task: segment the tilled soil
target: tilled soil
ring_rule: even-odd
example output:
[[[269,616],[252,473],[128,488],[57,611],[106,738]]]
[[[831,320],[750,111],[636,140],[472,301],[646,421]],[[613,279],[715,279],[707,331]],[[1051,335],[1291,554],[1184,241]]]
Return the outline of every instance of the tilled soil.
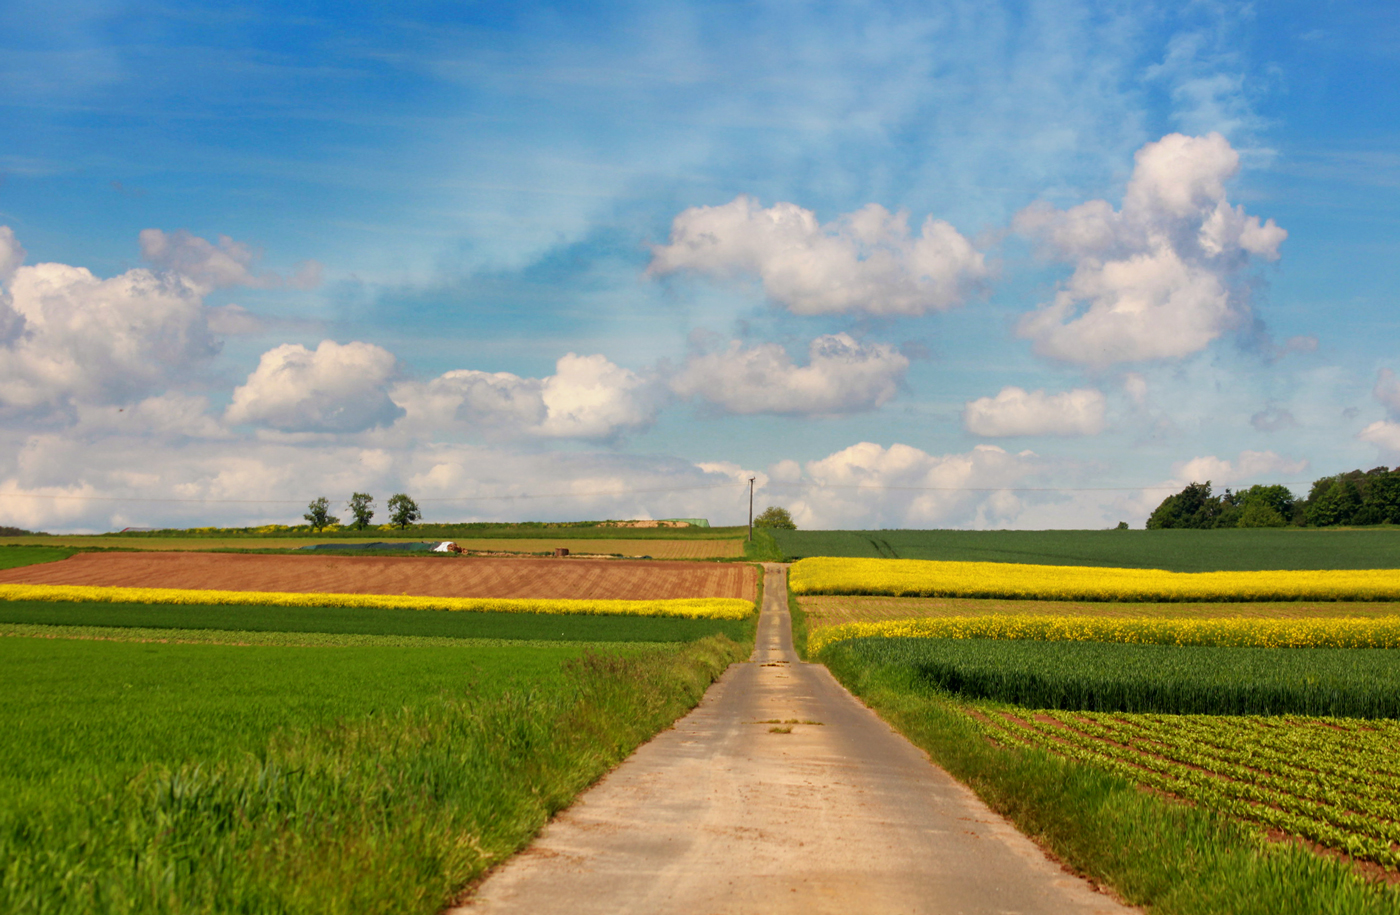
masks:
[[[756,598],[753,568],[741,564],[553,558],[307,556],[171,552],[81,553],[62,561],[0,571],[0,583],[113,586],[316,593],[393,594],[448,597],[642,600],[705,597]]]

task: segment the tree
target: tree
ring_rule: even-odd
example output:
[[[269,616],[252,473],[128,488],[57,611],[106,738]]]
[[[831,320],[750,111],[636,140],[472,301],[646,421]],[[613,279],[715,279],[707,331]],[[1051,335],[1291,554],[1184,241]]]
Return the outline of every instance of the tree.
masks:
[[[318,531],[330,525],[339,524],[339,518],[329,515],[329,501],[324,497],[319,497],[308,503],[308,512],[303,516],[309,524],[313,531]]]
[[[755,518],[753,523],[755,528],[763,528],[793,530],[797,529],[796,525],[788,511],[782,507],[770,506]]]
[[[411,524],[421,519],[421,512],[415,501],[406,494],[401,493],[391,496],[387,503],[390,514],[390,519],[393,524],[401,529],[405,529]]]
[[[355,520],[354,525],[356,529],[363,530],[369,525],[375,513],[372,507],[374,502],[373,497],[365,493],[355,492],[348,503]]]
[[[1286,518],[1272,505],[1268,502],[1263,500],[1256,500],[1245,504],[1239,515],[1235,526],[1241,528],[1284,527],[1287,523]]]
[[[1222,499],[1211,495],[1211,482],[1191,483],[1181,492],[1166,498],[1150,516],[1145,526],[1149,529],[1180,528],[1213,528],[1222,510]]]

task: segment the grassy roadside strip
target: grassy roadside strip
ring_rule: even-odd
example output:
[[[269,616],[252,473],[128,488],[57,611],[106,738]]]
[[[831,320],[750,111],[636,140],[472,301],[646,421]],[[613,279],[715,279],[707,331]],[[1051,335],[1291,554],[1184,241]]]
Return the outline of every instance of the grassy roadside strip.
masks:
[[[806,613],[802,608],[797,596],[789,589],[787,593],[787,599],[791,622],[791,629],[794,648],[796,653],[800,659],[807,660],[811,636]]]
[[[843,664],[833,656],[827,665],[841,682],[986,802],[1076,871],[1112,888],[1127,901],[1166,915],[1271,915],[1278,912],[1354,915],[1400,912],[1400,891],[1363,880],[1348,864],[1290,845],[1263,844],[1249,829],[1210,811],[1173,802],[1137,789],[1132,783],[1092,767],[1035,750],[1011,749],[988,742],[948,697],[920,689],[888,671],[858,663]]]
[[[466,598],[365,594],[234,591],[190,589],[11,584],[0,584],[0,601],[32,601],[163,604],[240,605],[406,609],[551,614],[591,614],[657,616],[744,620],[754,612],[753,602],[737,598],[696,598],[653,600],[595,600]]]
[[[752,541],[744,540],[744,560],[754,562],[781,562],[785,560],[772,533],[764,529],[754,529]]]
[[[467,696],[276,737],[260,752],[222,763],[148,768],[130,780],[7,810],[0,825],[0,910],[25,913],[242,911],[296,913],[437,912],[480,873],[522,847],[553,813],[570,803],[577,793],[696,703],[715,677],[750,648],[720,636],[676,647],[642,649],[626,657],[591,654],[569,664],[567,688],[486,698]]]

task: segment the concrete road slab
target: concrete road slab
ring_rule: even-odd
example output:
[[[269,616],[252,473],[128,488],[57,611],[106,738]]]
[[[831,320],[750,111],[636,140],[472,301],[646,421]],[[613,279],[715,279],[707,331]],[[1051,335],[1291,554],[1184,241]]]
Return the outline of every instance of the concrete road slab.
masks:
[[[886,913],[945,915],[1133,912],[1047,860],[1042,851],[854,698],[821,666],[799,662],[792,648],[784,566],[772,565],[766,571],[765,594],[755,651],[749,662],[731,667],[690,714],[642,748],[551,822],[531,846],[488,876],[458,915],[489,913],[665,913],[747,915]]]

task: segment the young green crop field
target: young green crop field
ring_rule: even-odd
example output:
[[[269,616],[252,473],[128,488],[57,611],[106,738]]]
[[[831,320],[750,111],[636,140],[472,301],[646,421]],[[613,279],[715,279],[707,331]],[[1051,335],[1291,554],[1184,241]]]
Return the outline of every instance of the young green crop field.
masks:
[[[6,631],[7,623],[57,627],[136,627],[144,629],[198,630],[393,636],[428,638],[616,642],[685,642],[721,634],[738,641],[747,639],[754,624],[748,620],[718,620],[610,615],[541,614],[363,608],[101,603],[74,603],[39,601],[0,601],[0,632]]]
[[[1155,569],[1180,572],[1400,568],[1400,529],[1340,530],[1274,529],[1177,530],[1112,531],[910,531],[771,531],[780,553],[789,560],[815,556],[993,562]]]
[[[714,677],[749,651],[754,621],[351,608],[37,602],[0,602],[0,819],[0,911],[21,913],[276,912],[287,913],[438,912],[483,871],[523,846],[554,811],[698,701]],[[63,551],[33,547],[0,550],[12,565],[63,558]]]
[[[988,699],[1036,709],[1052,709],[1221,715],[1280,714],[1367,718],[1400,718],[1400,666],[1392,649],[1280,648],[1247,648],[1006,639],[864,638],[840,641],[821,651],[821,659],[832,667],[879,667],[899,670],[915,685],[973,699]]]

